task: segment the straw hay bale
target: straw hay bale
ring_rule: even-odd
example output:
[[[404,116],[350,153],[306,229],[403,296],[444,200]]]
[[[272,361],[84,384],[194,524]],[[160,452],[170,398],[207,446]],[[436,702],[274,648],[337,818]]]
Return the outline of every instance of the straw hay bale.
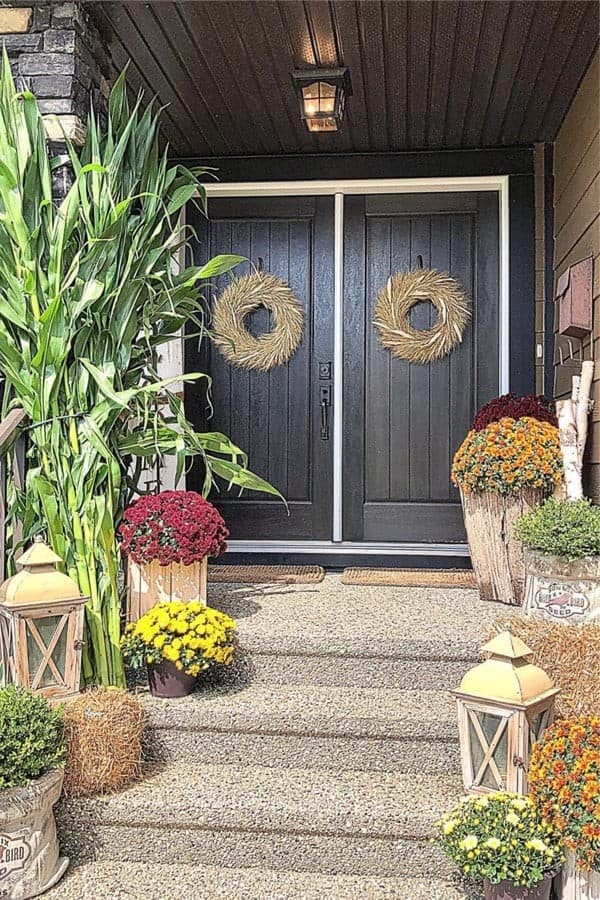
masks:
[[[566,718],[587,714],[597,714],[600,710],[600,624],[589,624],[577,626],[558,624],[520,616],[498,618],[488,629],[487,638],[506,630],[519,637],[533,650],[533,662],[543,668],[561,689],[557,699],[557,715]]]
[[[144,728],[144,717],[143,708],[138,698],[122,690],[111,688],[91,688],[79,697],[65,705],[63,714],[67,744],[67,752],[64,791],[68,796],[88,796],[113,792],[141,776],[142,736]]]

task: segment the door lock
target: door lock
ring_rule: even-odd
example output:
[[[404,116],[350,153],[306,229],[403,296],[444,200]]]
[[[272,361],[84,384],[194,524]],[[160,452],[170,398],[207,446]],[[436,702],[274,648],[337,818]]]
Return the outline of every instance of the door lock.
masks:
[[[320,388],[321,429],[321,440],[329,440],[329,410],[331,403],[331,386],[327,385]]]

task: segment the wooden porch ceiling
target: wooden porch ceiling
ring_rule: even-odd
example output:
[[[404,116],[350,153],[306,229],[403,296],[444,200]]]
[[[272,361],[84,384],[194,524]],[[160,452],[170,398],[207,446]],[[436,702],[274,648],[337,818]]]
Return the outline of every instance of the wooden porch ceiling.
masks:
[[[165,116],[166,134],[176,155],[201,157],[322,152],[359,152],[506,146],[553,140],[593,54],[598,38],[598,3],[581,0],[462,0],[211,0],[207,2],[139,2],[93,2],[88,5],[110,42],[113,59],[118,69],[131,59],[130,81],[168,106]],[[310,135],[301,123],[290,73],[295,68],[349,66],[353,87],[344,125],[339,134]]]

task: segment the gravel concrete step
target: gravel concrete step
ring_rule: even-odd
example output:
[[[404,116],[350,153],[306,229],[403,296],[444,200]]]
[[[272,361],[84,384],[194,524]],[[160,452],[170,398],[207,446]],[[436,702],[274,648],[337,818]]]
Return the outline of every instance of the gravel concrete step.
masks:
[[[466,658],[454,659],[405,656],[366,656],[326,653],[280,653],[264,651],[252,653],[250,663],[255,681],[266,684],[346,686],[350,684],[360,687],[410,689],[418,685],[423,690],[446,690],[459,684],[465,672],[477,659],[473,653]]]
[[[481,603],[476,590],[342,585],[339,575],[329,573],[321,584],[301,585],[247,585],[209,584],[208,603],[231,614],[237,623],[241,640],[252,652],[294,654],[332,653],[353,656],[398,657],[471,661],[482,644],[485,625],[500,615],[506,615],[511,608],[495,603]]]
[[[230,859],[236,866],[342,874],[396,876],[447,875],[446,862],[428,842],[434,820],[461,795],[461,781],[451,777],[359,772],[334,772],[225,765],[192,765],[178,764],[156,771],[145,781],[117,795],[94,799],[63,801],[58,812],[63,851],[82,863],[91,859],[219,865]]]
[[[268,685],[254,683],[238,693],[206,690],[176,701],[164,701],[142,694],[149,722],[148,757],[155,760],[171,760],[226,761],[240,764],[300,768],[428,773],[459,771],[458,736],[454,704],[447,694],[436,691],[411,691],[307,685]]]
[[[196,898],[200,889],[203,900],[326,900],[435,900],[460,900],[461,895],[448,883],[441,880],[397,878],[393,877],[328,876],[317,873],[285,871],[279,872],[261,868],[250,869],[195,865],[116,863],[104,863],[98,862],[71,869],[59,885],[45,895],[50,900],[150,900],[173,900],[177,898]]]

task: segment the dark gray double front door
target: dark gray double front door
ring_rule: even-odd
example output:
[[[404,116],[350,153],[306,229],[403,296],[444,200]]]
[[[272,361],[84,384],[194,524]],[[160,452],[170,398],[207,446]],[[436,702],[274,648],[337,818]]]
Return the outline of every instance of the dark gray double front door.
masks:
[[[204,368],[212,377],[212,418],[207,418],[208,405],[204,387],[195,385],[186,390],[186,411],[199,427],[223,431],[248,453],[252,469],[278,487],[288,500],[289,516],[281,503],[263,495],[223,492],[215,497],[235,539],[255,541],[331,541],[333,537],[334,467],[341,467],[341,494],[335,506],[342,509],[342,541],[441,543],[465,540],[458,499],[449,477],[451,458],[470,425],[475,409],[498,392],[499,235],[497,193],[459,193],[347,196],[344,203],[343,334],[336,353],[334,326],[334,197],[210,199],[208,222],[195,218],[198,259],[231,252],[247,256],[254,266],[285,278],[305,307],[305,335],[301,346],[289,363],[262,374],[232,367],[207,341],[199,357],[193,341],[188,342],[186,370]],[[380,345],[373,323],[376,295],[390,274],[422,265],[451,273],[460,283],[473,305],[473,318],[460,345],[444,359],[422,366],[395,359]],[[436,313],[428,302],[413,308],[412,325],[428,329]],[[270,328],[269,315],[261,309],[248,318],[248,327],[256,335]],[[334,449],[333,417],[343,415],[342,446]],[[343,411],[334,409],[334,382],[343,379]],[[202,472],[190,472],[189,486],[198,486]],[[221,278],[210,290],[216,295],[227,281]]]

